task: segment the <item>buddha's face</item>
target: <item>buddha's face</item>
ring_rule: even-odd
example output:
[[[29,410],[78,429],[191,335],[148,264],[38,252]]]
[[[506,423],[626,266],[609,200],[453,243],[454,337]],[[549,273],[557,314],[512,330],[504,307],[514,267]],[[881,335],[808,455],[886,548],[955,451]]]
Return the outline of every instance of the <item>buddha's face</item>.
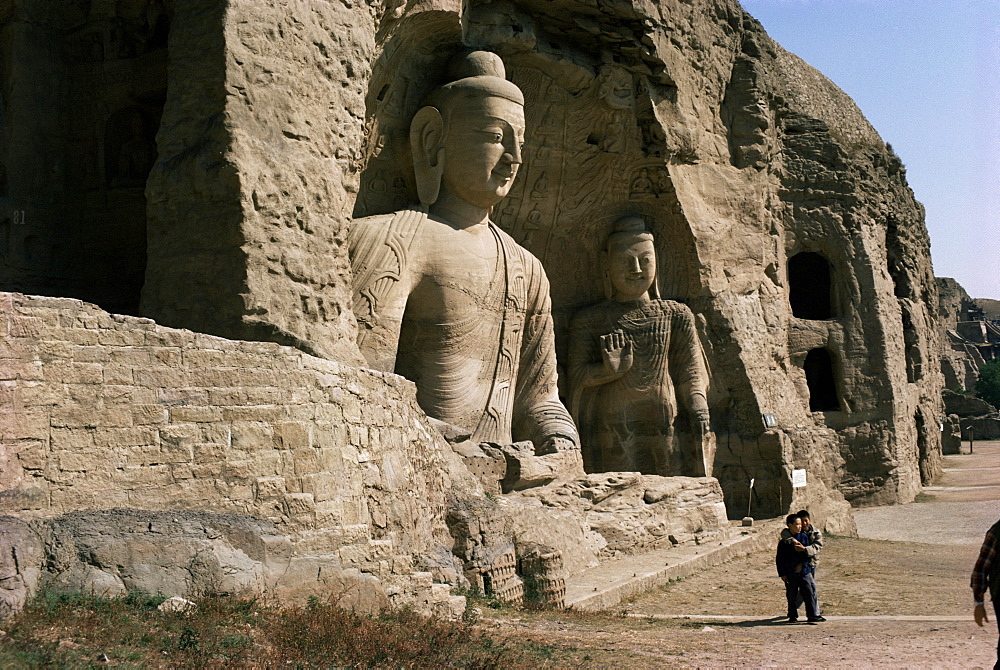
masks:
[[[620,301],[628,301],[646,298],[655,278],[655,252],[652,240],[633,237],[611,241],[608,257],[608,271],[614,299]]]
[[[522,160],[525,126],[523,106],[500,97],[477,97],[456,102],[451,112],[444,142],[445,153],[441,189],[471,204],[485,208],[491,207],[508,194]]]

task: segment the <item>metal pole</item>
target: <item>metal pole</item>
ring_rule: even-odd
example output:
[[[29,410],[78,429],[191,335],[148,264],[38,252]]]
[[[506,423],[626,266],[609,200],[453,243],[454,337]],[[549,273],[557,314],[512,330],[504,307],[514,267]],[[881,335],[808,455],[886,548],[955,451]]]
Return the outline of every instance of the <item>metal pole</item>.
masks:
[[[974,453],[973,452],[974,430],[974,426],[970,425],[969,428],[969,440],[970,454]]]

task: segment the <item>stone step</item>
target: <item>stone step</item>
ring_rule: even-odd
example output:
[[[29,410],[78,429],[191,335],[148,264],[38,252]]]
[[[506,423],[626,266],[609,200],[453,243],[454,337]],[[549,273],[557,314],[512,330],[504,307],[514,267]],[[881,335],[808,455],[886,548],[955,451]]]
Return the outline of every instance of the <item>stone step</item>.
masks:
[[[732,537],[722,540],[716,540],[700,545],[683,545],[610,560],[566,580],[566,608],[584,611],[600,611],[612,608],[629,598],[656,588],[672,580],[687,576],[730,560],[776,546],[783,524],[781,518],[758,521],[751,527],[732,527]]]

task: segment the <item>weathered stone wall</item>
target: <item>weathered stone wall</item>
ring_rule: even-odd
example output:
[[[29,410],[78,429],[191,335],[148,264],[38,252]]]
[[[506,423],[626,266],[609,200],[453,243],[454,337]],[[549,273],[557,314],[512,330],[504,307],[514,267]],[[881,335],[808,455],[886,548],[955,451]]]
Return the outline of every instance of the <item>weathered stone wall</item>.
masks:
[[[118,595],[134,589],[189,596],[210,590],[264,593],[298,604],[312,594],[364,612],[404,604],[450,616],[461,615],[465,599],[450,595],[450,585],[470,585],[513,600],[522,597],[521,574],[535,575],[517,562],[537,550],[559,559],[558,579],[580,571],[607,555],[724,536],[727,527],[721,489],[715,479],[644,477],[636,474],[596,475],[501,497],[490,495],[416,405],[413,385],[403,378],[325,360],[273,343],[243,342],[159,326],[147,319],[114,315],[77,300],[0,294],[0,493],[0,615],[18,610],[37,587]],[[504,468],[488,483],[495,492]]]
[[[114,316],[76,300],[0,294],[0,387],[4,411],[0,418],[0,514],[13,513],[23,519],[52,518],[89,509],[188,510],[240,515],[272,525],[271,534],[288,537],[290,556],[322,562],[327,572],[351,569],[407,586],[415,570],[432,570],[436,578],[460,582],[460,569],[450,557],[451,539],[444,520],[446,495],[465,490],[482,492],[416,406],[412,385],[404,379],[326,361],[277,344],[227,341],[216,337],[160,327],[147,319]]]

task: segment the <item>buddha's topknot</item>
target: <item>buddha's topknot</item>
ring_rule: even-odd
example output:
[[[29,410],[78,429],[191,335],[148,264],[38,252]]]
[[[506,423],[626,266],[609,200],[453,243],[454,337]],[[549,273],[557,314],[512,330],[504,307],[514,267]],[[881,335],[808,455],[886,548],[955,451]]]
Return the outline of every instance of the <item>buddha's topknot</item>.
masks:
[[[458,97],[501,97],[523,106],[524,98],[519,88],[505,78],[505,68],[502,60],[497,54],[486,51],[465,51],[455,55],[449,62],[446,69],[448,82],[431,92],[426,99],[425,104],[440,108]]]

